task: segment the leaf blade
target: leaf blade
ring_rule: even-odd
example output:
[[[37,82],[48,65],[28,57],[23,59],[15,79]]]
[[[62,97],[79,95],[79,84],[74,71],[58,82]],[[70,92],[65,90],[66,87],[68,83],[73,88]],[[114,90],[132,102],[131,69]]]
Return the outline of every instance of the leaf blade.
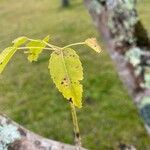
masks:
[[[98,53],[100,53],[102,50],[97,41],[96,38],[87,38],[89,39],[85,40],[85,44],[91,48]]]
[[[28,53],[29,53],[28,58],[28,59],[30,62],[37,61],[37,59],[38,59],[40,54],[41,54],[43,50],[46,46],[47,45],[43,42],[48,42],[49,40],[49,36],[46,37],[42,40],[37,40],[31,41],[25,46],[30,47],[35,47],[33,48],[29,48]]]
[[[20,37],[16,39],[12,42],[16,48],[17,47],[18,47],[22,45],[26,42],[27,42],[28,38],[24,36]]]
[[[72,101],[74,105],[80,108],[82,107],[82,93],[83,91],[82,86],[80,83],[80,82],[83,78],[83,70],[82,65],[79,59],[79,57],[73,49],[67,48],[68,49],[60,50],[56,51],[51,54],[51,56],[49,64],[50,74],[55,84],[58,89],[63,95],[65,98]]]
[[[5,67],[8,63],[11,58],[15,53],[17,51],[17,47],[9,47],[5,49],[1,52],[0,57],[0,74],[1,74]]]

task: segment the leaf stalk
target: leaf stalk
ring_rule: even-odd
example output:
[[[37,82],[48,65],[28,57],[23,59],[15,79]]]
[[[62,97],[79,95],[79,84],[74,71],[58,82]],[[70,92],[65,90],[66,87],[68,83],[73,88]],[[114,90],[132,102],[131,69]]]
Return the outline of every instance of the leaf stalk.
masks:
[[[62,48],[63,49],[74,46],[79,45],[84,45],[86,43],[84,42],[78,42],[80,43],[76,43],[70,44]]]
[[[75,140],[76,150],[80,150],[82,145],[81,140],[79,127],[78,122],[76,111],[74,104],[71,102],[70,101],[71,112],[73,124],[74,132]]]

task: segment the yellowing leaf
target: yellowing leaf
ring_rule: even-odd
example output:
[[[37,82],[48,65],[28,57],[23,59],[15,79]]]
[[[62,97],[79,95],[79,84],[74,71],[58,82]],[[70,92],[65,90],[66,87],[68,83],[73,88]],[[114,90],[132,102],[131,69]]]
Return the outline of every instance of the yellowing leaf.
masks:
[[[48,42],[49,40],[49,36],[47,36],[47,37],[42,40],[44,41],[40,40],[37,40],[29,42],[29,43],[25,46],[30,47],[28,53],[29,53],[28,58],[28,59],[31,63],[33,61],[37,61],[37,60],[40,54],[46,46],[46,44],[42,41]]]
[[[25,44],[26,41],[27,43],[28,38],[23,36],[24,37],[20,37],[14,40],[12,43],[14,43],[14,46],[17,47],[22,46],[20,45]]]
[[[101,52],[101,48],[98,44],[96,38],[87,38],[89,39],[85,40],[85,44],[94,50],[99,53]]]
[[[3,51],[2,52],[0,55],[0,73],[2,73],[2,72],[9,61],[14,54],[17,50],[17,48],[15,47],[9,47],[7,48]]]
[[[80,107],[78,108],[82,107],[82,93],[83,91],[82,86],[79,81],[83,79],[83,72],[82,65],[80,61],[78,56],[74,50],[69,48],[67,48],[63,50],[59,50],[59,49],[51,54],[51,56],[49,64],[50,74],[55,84],[58,89],[63,95],[66,99],[71,100],[75,106]]]

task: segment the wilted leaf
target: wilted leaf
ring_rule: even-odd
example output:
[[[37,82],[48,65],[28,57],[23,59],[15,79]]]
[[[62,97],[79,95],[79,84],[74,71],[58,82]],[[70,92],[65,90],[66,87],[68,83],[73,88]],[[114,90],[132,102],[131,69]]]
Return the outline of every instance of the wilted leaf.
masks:
[[[0,73],[2,73],[2,72],[9,61],[14,54],[17,50],[17,48],[15,47],[9,47],[7,48],[3,51],[2,52],[0,55]]]
[[[94,50],[99,53],[101,52],[101,48],[98,44],[96,38],[90,38],[86,40],[85,39],[85,44]]]
[[[31,63],[33,61],[37,61],[37,60],[40,54],[46,46],[46,44],[42,41],[48,42],[49,40],[49,36],[47,36],[47,37],[42,40],[44,41],[40,40],[37,40],[29,42],[26,46],[28,47],[32,47],[30,48],[29,49],[28,54],[29,52],[28,59]]]
[[[27,43],[28,38],[23,36],[24,37],[20,37],[14,40],[12,43],[14,43],[14,46],[17,47],[22,46],[20,45],[25,44],[26,41]]]
[[[59,50],[59,49],[51,54],[51,56],[49,64],[50,74],[55,84],[58,89],[63,95],[63,96],[69,100],[71,100],[75,106],[80,107],[78,108],[82,107],[82,90],[83,92],[82,86],[79,81],[83,79],[83,72],[82,65],[80,61],[78,56],[74,50],[69,48],[67,48],[63,50]]]

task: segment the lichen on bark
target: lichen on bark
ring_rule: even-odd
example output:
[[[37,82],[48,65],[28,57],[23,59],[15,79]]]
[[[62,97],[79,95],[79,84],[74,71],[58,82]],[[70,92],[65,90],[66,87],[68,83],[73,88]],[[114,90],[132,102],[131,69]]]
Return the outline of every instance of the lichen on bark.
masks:
[[[21,137],[20,133],[19,132],[17,127],[11,124],[7,124],[5,121],[5,123],[1,123],[0,126],[0,150],[7,150],[10,144],[12,144],[15,140],[19,140]]]

